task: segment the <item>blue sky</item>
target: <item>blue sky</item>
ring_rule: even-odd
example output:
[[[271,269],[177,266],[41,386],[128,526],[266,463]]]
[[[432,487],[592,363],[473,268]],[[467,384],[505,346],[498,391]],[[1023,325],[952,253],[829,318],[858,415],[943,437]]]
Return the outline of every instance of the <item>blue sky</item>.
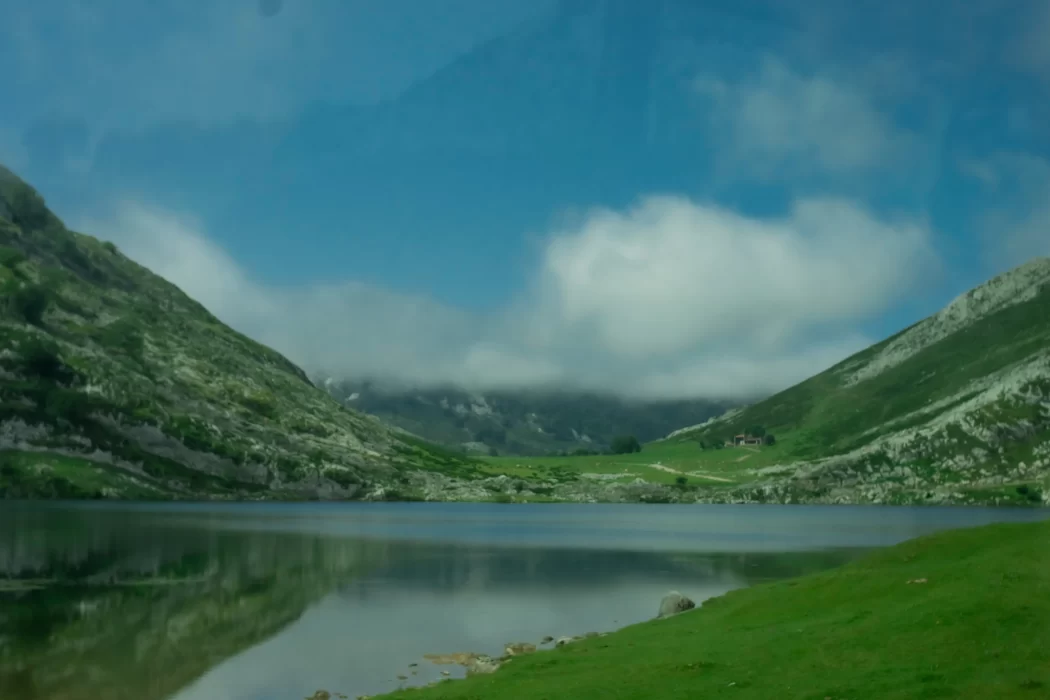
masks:
[[[173,281],[233,326],[281,350],[311,371],[351,377],[383,376],[421,383],[575,386],[641,396],[756,395],[784,387],[934,311],[960,292],[1032,256],[1050,254],[1050,2],[973,0],[947,14],[937,2],[547,0],[527,3],[512,0],[235,0],[213,3],[54,0],[48,3],[6,3],[0,14],[0,63],[5,69],[5,107],[0,112],[0,159],[35,184],[70,226],[117,242],[126,253]]]

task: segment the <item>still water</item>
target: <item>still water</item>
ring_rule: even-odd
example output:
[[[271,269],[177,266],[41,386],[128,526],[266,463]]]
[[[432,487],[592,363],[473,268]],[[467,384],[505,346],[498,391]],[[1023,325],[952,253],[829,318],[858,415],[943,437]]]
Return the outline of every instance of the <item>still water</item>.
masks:
[[[734,588],[832,567],[874,548],[945,528],[1048,517],[1047,511],[943,508],[758,506],[496,505],[474,504],[188,504],[134,505],[0,502],[0,698],[15,700],[298,700],[321,688],[355,697],[430,682],[454,667],[436,667],[423,660],[423,654],[468,651],[500,655],[506,643],[610,630],[654,617],[661,595],[674,588],[698,601]]]

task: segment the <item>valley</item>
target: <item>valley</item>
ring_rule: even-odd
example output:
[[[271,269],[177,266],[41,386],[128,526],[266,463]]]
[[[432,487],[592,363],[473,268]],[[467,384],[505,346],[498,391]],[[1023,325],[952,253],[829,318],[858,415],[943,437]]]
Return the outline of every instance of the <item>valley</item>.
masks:
[[[124,257],[113,245],[69,231],[30,186],[5,169],[0,172],[0,284],[4,293],[0,330],[0,495],[10,498],[87,498],[118,499],[536,501],[673,503],[852,503],[1037,505],[1050,503],[1050,264],[1040,257],[965,293],[939,313],[789,389],[742,408],[710,401],[633,404],[594,396],[479,394],[447,389],[396,393],[372,390],[371,385],[324,380],[320,389],[293,362],[232,330],[175,287]],[[639,451],[611,455],[607,446],[628,432],[644,441]]]

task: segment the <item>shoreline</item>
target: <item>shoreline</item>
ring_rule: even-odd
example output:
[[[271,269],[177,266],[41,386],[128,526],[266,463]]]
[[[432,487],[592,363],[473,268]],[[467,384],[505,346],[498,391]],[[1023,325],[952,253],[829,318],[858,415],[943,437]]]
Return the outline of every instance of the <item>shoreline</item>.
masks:
[[[371,696],[371,700],[510,700],[541,696],[549,700],[582,700],[717,697],[731,689],[734,697],[755,700],[825,697],[835,700],[871,698],[962,697],[1031,698],[1050,689],[1050,602],[1042,592],[1050,585],[1050,519],[1032,523],[990,525],[945,531],[877,550],[859,560],[825,572],[739,589],[706,600],[691,612],[629,625],[609,634],[513,658],[495,671],[428,686]],[[974,641],[985,638],[990,628],[1011,644],[995,646],[993,655]]]

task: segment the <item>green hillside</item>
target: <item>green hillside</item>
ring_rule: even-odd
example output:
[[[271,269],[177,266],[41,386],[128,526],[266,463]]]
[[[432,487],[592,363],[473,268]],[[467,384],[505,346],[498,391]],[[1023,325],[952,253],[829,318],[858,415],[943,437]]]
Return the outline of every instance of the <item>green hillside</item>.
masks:
[[[171,284],[123,256],[115,246],[68,230],[47,207],[38,193],[5,168],[0,170],[0,497],[309,498],[397,497],[417,469],[471,475],[473,467],[467,460],[389,428],[373,418],[344,407],[311,384],[304,372],[278,353],[230,329]]]
[[[524,479],[557,477],[562,484],[552,493],[573,500],[638,500],[687,502],[874,503],[973,503],[1031,505],[1050,502],[1050,259],[1036,259],[964,294],[935,315],[801,383],[767,399],[645,445],[639,454],[568,457],[489,458],[487,468]],[[771,437],[757,445],[725,446],[736,437],[753,433]],[[668,485],[662,492],[637,483]]]
[[[906,426],[910,415],[918,421],[928,417],[930,404],[937,404],[937,411],[958,405],[980,393],[988,378],[1004,370],[1024,367],[1045,356],[1050,342],[1050,260],[1037,260],[1028,266],[1034,272],[1045,271],[1030,299],[1003,308],[923,347],[916,343],[913,354],[899,364],[860,381],[850,381],[855,374],[875,362],[897,343],[904,343],[924,327],[922,323],[872,347],[817,376],[742,411],[730,419],[685,436],[728,437],[753,425],[763,425],[780,437],[792,439],[791,456],[810,459],[848,451],[866,445],[887,432]],[[1031,389],[1044,392],[1050,387],[1049,377],[1033,378]]]
[[[716,444],[759,426],[776,437],[776,464],[794,471],[805,465],[795,482],[800,488],[830,489],[872,472],[886,474],[886,486],[900,490],[991,489],[1045,482],[1050,461],[1050,259],[1037,259],[961,296],[941,312],[802,383],[761,402],[698,427],[673,433],[668,440]]]

